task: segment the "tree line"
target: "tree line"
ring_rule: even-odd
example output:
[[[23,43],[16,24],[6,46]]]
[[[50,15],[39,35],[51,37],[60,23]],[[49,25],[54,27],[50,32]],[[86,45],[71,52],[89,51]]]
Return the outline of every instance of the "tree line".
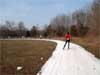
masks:
[[[88,8],[85,8],[77,10],[71,14],[65,15],[59,15],[52,19],[48,27],[46,28],[45,29],[48,34],[48,36],[65,36],[63,35],[67,32],[69,32],[74,36],[80,36],[80,37],[88,35],[99,36],[100,34],[100,0],[94,0],[92,4],[89,6],[86,7]]]
[[[0,24],[0,36],[1,38],[12,37],[39,37],[41,35],[44,37],[60,37],[64,36],[66,32],[70,32],[73,36],[80,36],[80,37],[89,35],[98,36],[100,35],[100,0],[94,0],[93,3],[85,8],[77,10],[76,11],[72,13],[67,15],[63,14],[64,15],[58,15],[52,19],[48,25],[44,26],[44,27],[41,31],[36,25],[32,25],[34,26],[29,30],[25,27],[24,22],[20,22],[17,24],[13,23],[15,22],[6,21],[5,24]]]
[[[9,21],[6,21],[5,24],[0,24],[0,38],[11,38],[16,37],[20,38],[25,37],[37,37],[38,34],[39,36],[39,31],[37,27],[35,26],[33,26],[30,30],[26,28],[24,22],[20,22],[17,24],[13,22]]]

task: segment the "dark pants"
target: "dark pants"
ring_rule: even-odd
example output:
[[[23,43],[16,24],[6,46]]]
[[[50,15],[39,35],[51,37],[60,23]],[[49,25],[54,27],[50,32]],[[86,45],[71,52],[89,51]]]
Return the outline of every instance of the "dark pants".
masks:
[[[68,50],[70,46],[70,40],[66,40],[63,48],[63,50],[68,42]]]

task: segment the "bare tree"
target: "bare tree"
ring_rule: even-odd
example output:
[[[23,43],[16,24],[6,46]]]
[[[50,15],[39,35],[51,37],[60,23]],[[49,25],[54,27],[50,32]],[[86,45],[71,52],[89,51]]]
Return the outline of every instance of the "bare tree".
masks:
[[[26,28],[23,22],[19,22],[18,25],[18,27],[17,32],[16,32],[19,37],[25,36],[26,34],[27,29]]]
[[[31,32],[30,32],[32,37],[36,37],[39,36],[39,32],[38,27],[34,26],[33,26],[31,30]]]
[[[72,25],[70,29],[70,34],[71,32],[72,36],[78,36],[78,30],[76,26],[77,25]]]
[[[88,28],[86,24],[87,17],[87,13],[82,10],[78,10],[80,11],[77,11],[73,13],[73,17],[76,23],[78,30],[78,34],[81,36],[85,35],[87,32],[86,28],[87,29]]]
[[[14,29],[14,25],[15,23],[14,22],[6,21],[4,25],[3,23],[0,27],[0,36],[4,38],[5,36],[5,38],[8,37],[14,37],[16,35]]]

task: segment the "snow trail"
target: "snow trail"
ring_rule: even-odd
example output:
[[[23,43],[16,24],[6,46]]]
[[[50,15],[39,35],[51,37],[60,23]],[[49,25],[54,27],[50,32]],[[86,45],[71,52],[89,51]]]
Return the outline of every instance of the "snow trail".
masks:
[[[48,41],[52,41],[57,43],[57,46],[52,55],[49,59],[44,65],[41,69],[41,71],[36,75],[100,75],[100,60],[94,57],[94,55],[93,55],[85,50],[85,49],[73,43],[72,42],[70,46],[72,47],[69,49],[68,50],[66,45],[66,47],[63,51],[63,48],[62,50],[64,43],[63,41],[53,40],[45,40]]]

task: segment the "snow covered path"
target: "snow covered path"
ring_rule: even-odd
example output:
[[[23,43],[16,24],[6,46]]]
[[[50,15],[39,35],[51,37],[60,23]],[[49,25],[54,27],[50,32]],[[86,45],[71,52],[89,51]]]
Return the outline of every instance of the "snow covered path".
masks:
[[[67,46],[63,51],[62,47],[63,48],[64,43],[63,41],[51,40],[45,40],[48,41],[52,41],[57,43],[57,46],[51,57],[49,59],[44,65],[41,69],[41,71],[36,75],[100,75],[100,60],[99,60],[92,55],[92,54],[88,52],[83,48],[75,44],[71,43],[71,47],[68,51]]]

